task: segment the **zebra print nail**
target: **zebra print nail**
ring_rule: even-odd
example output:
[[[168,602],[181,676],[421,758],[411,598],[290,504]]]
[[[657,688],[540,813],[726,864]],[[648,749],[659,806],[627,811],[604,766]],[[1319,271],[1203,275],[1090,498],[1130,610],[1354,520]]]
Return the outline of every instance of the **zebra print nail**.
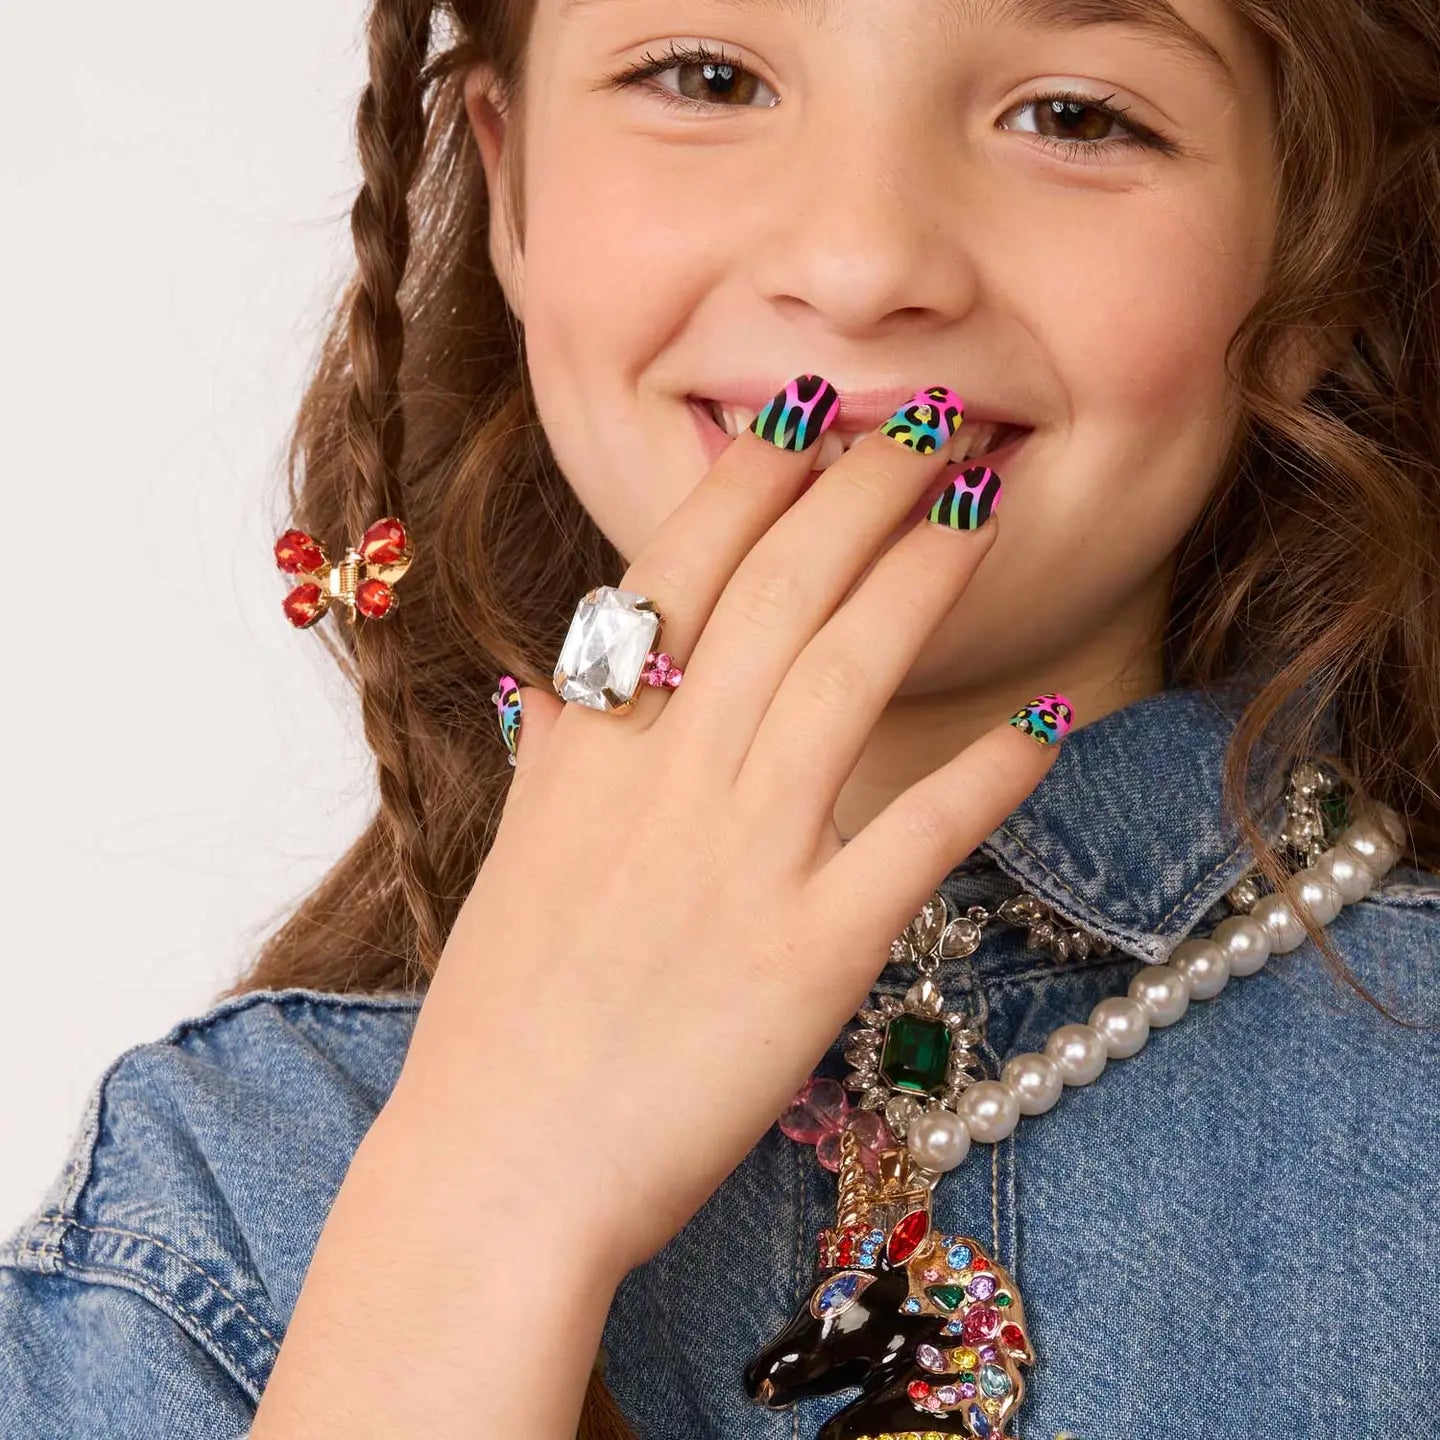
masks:
[[[989,466],[977,465],[965,470],[956,465],[951,479],[928,513],[928,519],[935,524],[958,530],[974,530],[985,524],[998,506],[1002,489],[1001,479]]]
[[[819,375],[808,374],[792,379],[759,413],[749,427],[751,431],[779,448],[794,451],[805,450],[818,441],[839,415],[839,398],[837,390]]]

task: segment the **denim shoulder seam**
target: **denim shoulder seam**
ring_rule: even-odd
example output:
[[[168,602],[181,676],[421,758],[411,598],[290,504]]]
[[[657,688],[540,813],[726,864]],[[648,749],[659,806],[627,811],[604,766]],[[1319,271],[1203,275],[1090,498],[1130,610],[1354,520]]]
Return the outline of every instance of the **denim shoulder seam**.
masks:
[[[354,993],[325,991],[302,987],[290,987],[281,989],[262,989],[231,996],[198,1015],[178,1022],[159,1039],[134,1046],[119,1058],[152,1045],[178,1044],[192,1035],[201,1033],[234,1016],[262,1004],[272,1004],[285,1009],[309,1006],[320,1009],[362,1011],[400,1011],[417,1009],[421,998],[404,992],[372,992]]]
[[[69,1278],[77,1283],[107,1285],[135,1293],[179,1327],[203,1352],[220,1365],[252,1403],[258,1403],[281,1341],[231,1292],[194,1259],[156,1237],[116,1227],[90,1226],[53,1212],[40,1218],[52,1225],[52,1238],[46,1242],[56,1250],[56,1258],[39,1255],[38,1250],[18,1243],[9,1256],[0,1257],[0,1266],[49,1278]],[[264,1358],[261,1364],[247,1365],[223,1338],[197,1302],[182,1301],[175,1287],[163,1288],[131,1264],[120,1264],[106,1254],[102,1240],[106,1236],[147,1248],[161,1270],[182,1270],[188,1282],[200,1281],[203,1293],[223,1309],[227,1327],[236,1327]],[[76,1237],[74,1245],[66,1245],[67,1235]]]
[[[302,987],[254,990],[222,1000],[207,1010],[178,1022],[158,1038],[130,1045],[111,1061],[93,1084],[60,1176],[37,1208],[0,1247],[0,1263],[17,1263],[16,1257],[23,1253],[31,1257],[31,1269],[40,1269],[39,1261],[58,1268],[63,1227],[77,1214],[92,1174],[95,1151],[100,1137],[101,1117],[109,1082],[122,1065],[136,1055],[167,1046],[181,1046],[187,1040],[260,1005],[269,1004],[285,1009],[310,1007],[340,1011],[398,1011],[418,1009],[421,997],[400,992],[335,992]]]

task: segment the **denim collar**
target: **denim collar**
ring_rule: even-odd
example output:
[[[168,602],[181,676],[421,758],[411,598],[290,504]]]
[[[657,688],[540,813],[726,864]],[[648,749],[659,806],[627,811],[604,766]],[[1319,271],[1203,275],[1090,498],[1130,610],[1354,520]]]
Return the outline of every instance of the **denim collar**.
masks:
[[[999,868],[1075,925],[1105,935],[1119,952],[1158,964],[1250,867],[1253,857],[1233,821],[1221,819],[1221,781],[1227,746],[1247,695],[1237,686],[1224,690],[1167,688],[1072,730],[1043,780],[979,847]],[[1283,774],[1269,776],[1270,801],[1264,799],[1273,752],[1258,744],[1247,783],[1267,838],[1274,840],[1283,820]],[[1052,958],[1044,949],[1030,952],[1031,962],[1042,965]],[[958,886],[964,861],[946,879]],[[1327,743],[1333,742],[1333,717],[1327,714]]]

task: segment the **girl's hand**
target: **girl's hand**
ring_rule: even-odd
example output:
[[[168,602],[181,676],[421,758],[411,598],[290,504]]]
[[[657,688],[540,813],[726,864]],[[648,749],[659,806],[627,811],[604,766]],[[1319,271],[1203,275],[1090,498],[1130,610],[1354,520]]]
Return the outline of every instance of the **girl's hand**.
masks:
[[[944,478],[960,402],[939,386],[860,441],[801,495],[819,434],[812,412],[808,451],[785,450],[751,430],[739,435],[628,568],[619,586],[651,598],[664,618],[660,644],[685,671],[674,691],[640,687],[633,710],[619,716],[560,701],[550,688],[524,687],[516,771],[495,842],[459,915],[424,1003],[396,1095],[412,1116],[447,1114],[486,1151],[470,1169],[515,1190],[515,1214],[560,1213],[618,1279],[670,1240],[772,1124],[869,993],[897,936],[947,874],[1037,785],[1058,751],[997,716],[995,727],[894,801],[844,846],[833,819],[837,798],[877,721],[935,626],[948,614],[993,542],[997,520],[959,532],[922,518],[863,575],[892,531]],[[834,392],[824,387],[817,408],[834,416]]]

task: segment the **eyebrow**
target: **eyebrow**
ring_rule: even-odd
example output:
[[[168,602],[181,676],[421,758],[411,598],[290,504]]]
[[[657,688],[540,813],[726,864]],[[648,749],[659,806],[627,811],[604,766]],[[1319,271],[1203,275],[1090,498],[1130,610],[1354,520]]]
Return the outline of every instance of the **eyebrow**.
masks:
[[[1102,25],[1120,25],[1145,33],[1179,54],[1198,60],[1213,70],[1232,91],[1239,94],[1239,81],[1223,53],[1203,34],[1182,17],[1167,0],[935,0],[947,24],[1010,24],[1037,29],[1079,28]],[[817,22],[828,14],[828,0],[708,0],[715,4],[738,10],[794,13]],[[616,0],[564,0],[562,16],[612,3]]]

